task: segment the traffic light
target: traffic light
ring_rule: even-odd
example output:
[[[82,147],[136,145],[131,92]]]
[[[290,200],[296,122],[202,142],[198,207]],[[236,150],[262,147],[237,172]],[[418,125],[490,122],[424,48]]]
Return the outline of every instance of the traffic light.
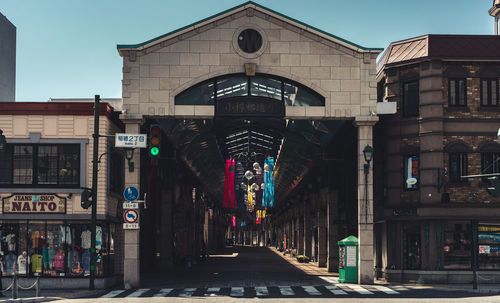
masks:
[[[149,157],[154,158],[159,158],[160,156],[161,135],[161,129],[160,125],[151,125],[150,127],[149,138],[149,142],[148,153]]]
[[[92,207],[92,190],[88,188],[84,188],[84,189],[81,195],[81,205],[83,209],[88,209],[91,205]]]
[[[500,195],[500,181],[499,177],[491,177],[487,179],[493,187],[488,187],[488,193],[494,197],[499,197]]]

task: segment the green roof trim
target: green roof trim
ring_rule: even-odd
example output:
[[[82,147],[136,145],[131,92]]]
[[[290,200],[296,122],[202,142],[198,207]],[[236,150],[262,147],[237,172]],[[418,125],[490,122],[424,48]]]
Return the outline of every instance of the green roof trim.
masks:
[[[245,6],[250,5],[255,5],[255,6],[280,16],[289,20],[333,38],[361,49],[369,51],[383,51],[383,48],[367,48],[347,40],[334,35],[302,22],[283,14],[251,1],[246,2],[221,12],[198,21],[177,29],[157,37],[138,44],[118,44],[116,49],[131,49],[138,48],[163,38],[199,24],[227,13]]]
[[[350,236],[346,238],[339,241],[338,240],[338,245],[358,245],[359,242],[357,237],[353,236]]]

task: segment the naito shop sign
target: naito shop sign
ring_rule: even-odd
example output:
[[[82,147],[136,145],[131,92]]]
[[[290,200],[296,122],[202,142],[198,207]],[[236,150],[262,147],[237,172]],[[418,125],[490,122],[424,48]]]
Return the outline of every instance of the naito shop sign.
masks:
[[[13,195],[3,198],[3,214],[12,213],[18,213],[31,214],[35,213],[54,214],[66,214],[66,199],[53,194],[13,194]]]

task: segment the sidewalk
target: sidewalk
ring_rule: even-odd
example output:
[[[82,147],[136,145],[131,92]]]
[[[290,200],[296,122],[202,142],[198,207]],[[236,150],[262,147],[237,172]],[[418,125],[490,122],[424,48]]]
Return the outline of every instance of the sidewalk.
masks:
[[[482,294],[500,294],[500,284],[479,284],[477,289],[473,289],[471,284],[426,284],[404,283],[392,283],[380,280],[376,280],[373,282],[377,285],[391,286],[400,286],[415,289],[429,289],[447,291],[457,291]],[[289,254],[285,255],[274,247],[269,247],[270,250],[278,255],[291,264],[309,275],[318,276],[331,276],[338,277],[338,273],[328,272],[327,267],[320,268],[316,262],[302,263],[298,262],[296,258]]]
[[[66,289],[61,290],[42,290],[40,296],[41,297],[35,297],[35,291],[19,291],[18,299],[12,299],[12,295],[11,291],[3,292],[6,297],[0,297],[0,303],[9,303],[14,302],[18,303],[20,302],[24,303],[28,302],[31,303],[48,302],[60,300],[65,299],[80,298],[84,298],[92,295],[96,293],[100,293],[105,290],[98,290]]]

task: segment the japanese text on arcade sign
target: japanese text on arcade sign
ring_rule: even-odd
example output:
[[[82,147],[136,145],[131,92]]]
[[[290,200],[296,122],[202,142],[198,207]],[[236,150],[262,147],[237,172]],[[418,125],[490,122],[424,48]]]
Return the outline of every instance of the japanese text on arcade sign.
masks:
[[[66,199],[53,194],[14,194],[10,196],[2,199],[3,201],[3,213],[35,213],[66,214]]]
[[[146,148],[147,140],[147,135],[145,134],[132,134],[118,133],[116,134],[115,135],[115,147],[130,148]]]

